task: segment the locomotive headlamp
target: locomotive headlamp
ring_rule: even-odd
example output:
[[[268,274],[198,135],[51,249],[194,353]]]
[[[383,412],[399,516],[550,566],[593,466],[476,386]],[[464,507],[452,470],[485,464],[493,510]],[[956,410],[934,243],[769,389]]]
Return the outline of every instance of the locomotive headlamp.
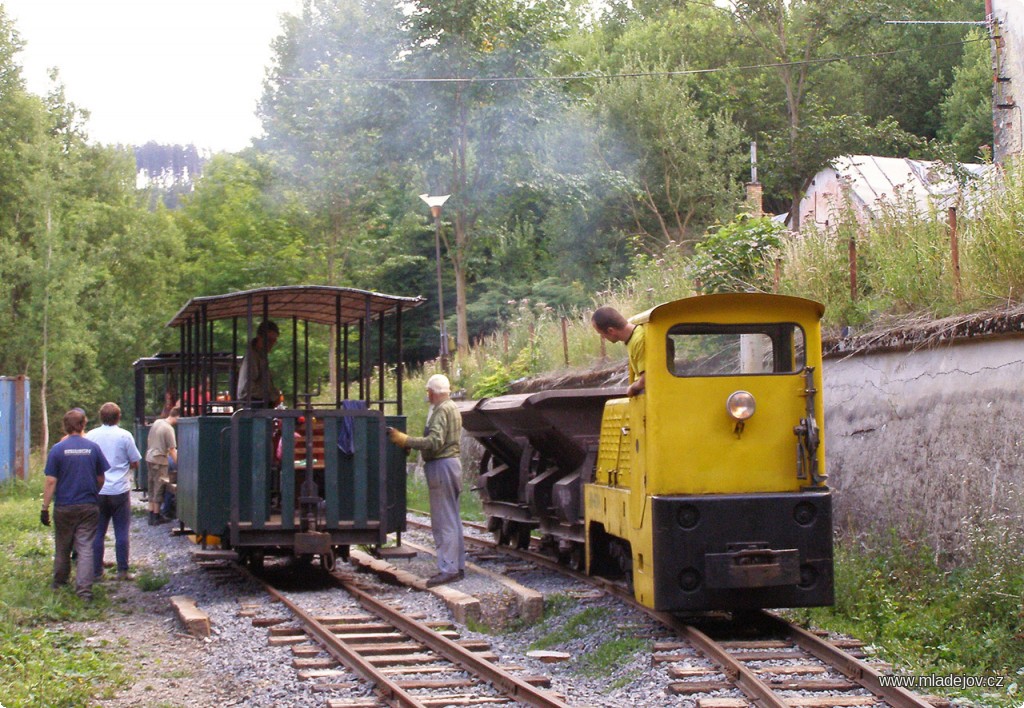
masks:
[[[752,394],[746,391],[741,390],[733,393],[728,397],[726,406],[728,414],[735,420],[734,433],[738,440],[742,435],[746,420],[750,418],[755,412],[756,406],[754,398]]]
[[[753,395],[746,391],[740,390],[731,394],[727,400],[727,410],[730,416],[738,421],[744,421],[750,418],[754,414],[756,407],[755,401]]]

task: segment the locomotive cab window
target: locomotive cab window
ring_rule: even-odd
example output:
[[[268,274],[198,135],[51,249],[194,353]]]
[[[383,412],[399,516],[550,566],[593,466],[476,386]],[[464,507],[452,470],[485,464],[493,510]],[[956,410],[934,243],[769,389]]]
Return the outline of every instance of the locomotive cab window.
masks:
[[[667,361],[670,372],[676,377],[692,377],[786,374],[799,372],[804,368],[806,359],[804,332],[800,326],[793,323],[762,323],[746,325],[724,325],[699,323],[674,325],[669,331],[667,337]]]

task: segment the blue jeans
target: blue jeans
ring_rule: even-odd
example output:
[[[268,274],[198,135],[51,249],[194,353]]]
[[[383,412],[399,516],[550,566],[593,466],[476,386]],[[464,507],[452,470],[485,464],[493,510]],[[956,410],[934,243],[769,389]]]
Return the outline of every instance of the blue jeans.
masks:
[[[130,491],[121,494],[111,495],[99,494],[99,513],[95,538],[93,542],[93,564],[95,576],[102,574],[102,565],[104,553],[104,542],[108,524],[112,519],[115,541],[115,553],[118,572],[124,572],[128,571],[129,541],[129,532],[131,516],[130,499]]]

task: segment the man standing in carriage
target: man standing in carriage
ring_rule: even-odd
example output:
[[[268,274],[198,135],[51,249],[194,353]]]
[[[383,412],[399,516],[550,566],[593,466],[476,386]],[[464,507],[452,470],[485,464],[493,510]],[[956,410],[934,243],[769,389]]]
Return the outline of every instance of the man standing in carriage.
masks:
[[[249,343],[239,373],[237,391],[237,399],[249,403],[254,407],[274,407],[281,400],[281,391],[274,386],[268,358],[269,353],[275,345],[279,336],[279,329],[276,323],[268,320],[260,323],[257,329],[256,337]]]

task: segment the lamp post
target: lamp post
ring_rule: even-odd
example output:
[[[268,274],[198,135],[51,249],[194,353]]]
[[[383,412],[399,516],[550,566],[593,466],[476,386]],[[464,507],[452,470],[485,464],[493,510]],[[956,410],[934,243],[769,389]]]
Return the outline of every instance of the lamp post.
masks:
[[[420,198],[429,206],[435,222],[435,247],[438,297],[440,342],[439,354],[441,359],[442,372],[448,374],[448,339],[446,331],[444,314],[442,284],[440,244],[440,231],[441,225],[440,218],[442,206],[451,195],[431,196],[421,193]]]

